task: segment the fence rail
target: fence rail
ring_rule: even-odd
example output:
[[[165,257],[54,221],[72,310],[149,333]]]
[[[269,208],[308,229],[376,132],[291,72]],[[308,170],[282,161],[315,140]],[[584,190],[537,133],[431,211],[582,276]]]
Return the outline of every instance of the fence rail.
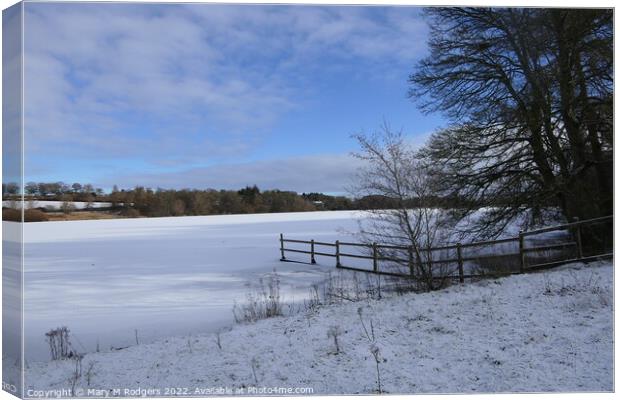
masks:
[[[523,273],[529,270],[539,270],[571,262],[592,260],[613,257],[613,215],[527,231],[520,231],[518,236],[503,239],[454,244],[418,250],[428,255],[424,263],[430,265],[438,264],[443,265],[454,264],[452,276],[462,282],[467,278],[486,275],[482,273],[472,273],[472,269],[491,263],[508,263],[510,268],[503,272],[507,274]],[[414,256],[415,250],[413,246],[402,246],[390,244],[342,242],[337,239],[334,243],[311,240],[287,239],[280,233],[280,261],[295,261],[286,258],[286,253],[309,254],[311,264],[316,264],[316,256],[335,258],[337,268],[394,276],[407,277],[414,275],[417,262]],[[368,260],[372,261],[372,268],[363,268],[355,266],[346,266],[342,264],[342,258]],[[513,247],[512,251],[476,252],[472,249],[481,249],[509,244]],[[399,271],[380,269],[380,264],[384,261],[395,263],[406,267],[406,271]],[[352,247],[365,249],[368,254],[355,254],[341,250]],[[298,249],[286,247],[286,243],[308,245],[310,249]],[[434,259],[432,254],[441,251],[448,256]],[[586,241],[582,240],[582,233],[587,230]],[[554,231],[557,235],[548,235]],[[324,248],[333,249],[333,253]],[[469,269],[466,274],[466,263]]]

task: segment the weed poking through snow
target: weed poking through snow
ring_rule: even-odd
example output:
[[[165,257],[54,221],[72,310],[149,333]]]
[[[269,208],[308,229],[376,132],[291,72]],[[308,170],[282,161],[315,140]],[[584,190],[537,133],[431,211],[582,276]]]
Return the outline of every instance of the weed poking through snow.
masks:
[[[369,340],[370,344],[369,350],[375,361],[376,373],[377,390],[379,394],[383,393],[381,378],[380,366],[382,362],[386,362],[387,360],[381,356],[380,349],[377,343],[375,333],[373,321],[371,318],[369,322],[370,330],[367,328],[363,318],[363,307],[359,307],[357,311],[365,336]]]
[[[340,353],[340,349],[339,345],[338,338],[342,333],[341,327],[337,326],[332,326],[328,329],[327,334],[328,338],[333,338],[335,349],[335,354],[339,354]]]
[[[380,349],[377,345],[376,343],[372,343],[369,349],[375,361],[376,370],[377,378],[377,385],[378,393],[381,394],[382,392],[381,378],[380,367],[381,362],[385,362],[385,359],[382,358],[380,353]]]
[[[373,323],[371,318],[370,322],[370,333],[368,330],[364,322],[363,317],[363,308],[359,307],[357,311],[362,327],[367,338],[371,343],[375,343],[375,336]]]
[[[69,384],[71,387],[71,393],[74,398],[76,395],[76,387],[82,376],[82,363],[83,355],[79,354],[74,354],[74,369],[69,379]]]
[[[255,383],[256,386],[260,385],[259,384],[257,375],[257,371],[259,367],[259,363],[257,359],[258,358],[253,357],[251,360],[251,367]]]
[[[283,315],[283,307],[280,295],[280,279],[274,268],[273,273],[269,275],[267,281],[260,277],[258,289],[247,294],[246,299],[246,303],[241,305],[235,304],[233,308],[234,319],[238,323],[252,323],[259,320]]]
[[[221,339],[221,331],[217,331],[215,341],[217,346],[219,350],[222,350]]]
[[[90,361],[88,365],[85,376],[86,376],[87,386],[91,387],[90,386],[92,381],[92,377],[95,375],[94,371],[93,371],[96,364],[96,362],[94,361]]]

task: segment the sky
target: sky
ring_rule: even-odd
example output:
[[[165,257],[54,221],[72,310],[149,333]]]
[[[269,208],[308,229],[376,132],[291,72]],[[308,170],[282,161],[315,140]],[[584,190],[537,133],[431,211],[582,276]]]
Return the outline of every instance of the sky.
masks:
[[[407,95],[407,79],[417,61],[426,55],[427,25],[417,7],[235,5],[114,3],[25,3],[24,34],[25,181],[89,182],[103,188],[145,186],[155,188],[237,189],[255,184],[264,189],[345,193],[360,162],[349,155],[358,148],[351,134],[375,131],[384,122],[407,133],[413,143],[420,143],[445,122],[437,115],[423,115]]]

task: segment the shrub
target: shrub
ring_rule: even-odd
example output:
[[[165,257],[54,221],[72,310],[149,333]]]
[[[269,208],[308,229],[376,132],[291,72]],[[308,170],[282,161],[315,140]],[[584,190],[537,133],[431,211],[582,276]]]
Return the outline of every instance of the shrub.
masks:
[[[49,219],[45,212],[37,209],[27,209],[24,213],[24,222],[35,222],[48,221]],[[3,209],[3,215],[2,217],[3,221],[7,221],[22,222],[22,214],[20,209]]]
[[[122,210],[121,215],[127,217],[132,218],[136,218],[141,217],[141,214],[137,209],[133,208],[126,208]]]
[[[2,213],[2,217],[3,221],[10,221],[21,222],[21,210],[9,208],[3,208]]]
[[[69,214],[73,212],[76,208],[74,204],[70,201],[66,200],[64,200],[61,205],[60,207],[61,211],[65,214]]]
[[[48,221],[49,219],[46,213],[41,211],[42,210],[34,209],[27,209],[24,214],[24,222],[39,222]]]

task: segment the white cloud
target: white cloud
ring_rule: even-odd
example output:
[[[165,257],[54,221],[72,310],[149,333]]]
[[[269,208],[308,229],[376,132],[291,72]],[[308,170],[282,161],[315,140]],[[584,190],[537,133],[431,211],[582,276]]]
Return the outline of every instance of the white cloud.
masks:
[[[354,66],[358,63],[376,63],[377,76],[388,75],[392,64],[410,64],[422,47],[426,26],[415,16],[416,8],[383,8],[286,6],[166,5],[95,3],[26,3],[26,114],[27,150],[32,154],[67,153],[104,157],[138,157],[162,165],[187,160],[249,155],[253,146],[266,135],[283,114],[300,107],[313,90],[307,83],[311,74]]]
[[[21,86],[20,71],[22,70],[20,41],[19,40],[21,29],[21,8],[18,4],[3,11],[2,18],[4,39],[2,47],[3,69],[2,95],[3,99],[2,104],[2,144],[3,148],[2,167],[2,174],[3,182],[20,182],[22,161],[21,134],[22,111],[21,106]]]
[[[271,189],[290,190],[300,192],[334,192],[343,193],[353,182],[355,173],[361,164],[359,160],[344,154],[335,155],[317,155],[275,160],[258,161],[246,163],[218,165],[210,167],[189,169],[181,171],[161,174],[141,174],[117,177],[100,184],[111,186],[116,183],[122,187],[131,187],[138,185],[155,188],[195,188],[236,189],[255,184],[263,190]]]
[[[126,123],[132,120],[143,121],[164,127],[171,124],[200,131],[206,136],[215,135],[214,131],[231,131],[237,133],[267,126],[277,115],[289,108],[289,100],[283,96],[277,85],[268,85],[226,76],[217,60],[224,57],[209,45],[199,24],[182,17],[172,15],[154,16],[116,12],[114,7],[97,7],[97,12],[48,10],[29,3],[27,20],[26,89],[26,111],[28,140],[32,143],[67,141],[92,148],[106,143],[128,144],[139,152],[148,147],[150,140],[128,130],[136,127]],[[173,132],[180,143],[193,138],[184,138],[185,132]],[[172,131],[162,129],[161,136],[169,136]],[[204,129],[207,118],[212,125]],[[159,130],[151,128],[151,134],[157,134]],[[224,138],[222,145],[227,145],[228,138]]]

